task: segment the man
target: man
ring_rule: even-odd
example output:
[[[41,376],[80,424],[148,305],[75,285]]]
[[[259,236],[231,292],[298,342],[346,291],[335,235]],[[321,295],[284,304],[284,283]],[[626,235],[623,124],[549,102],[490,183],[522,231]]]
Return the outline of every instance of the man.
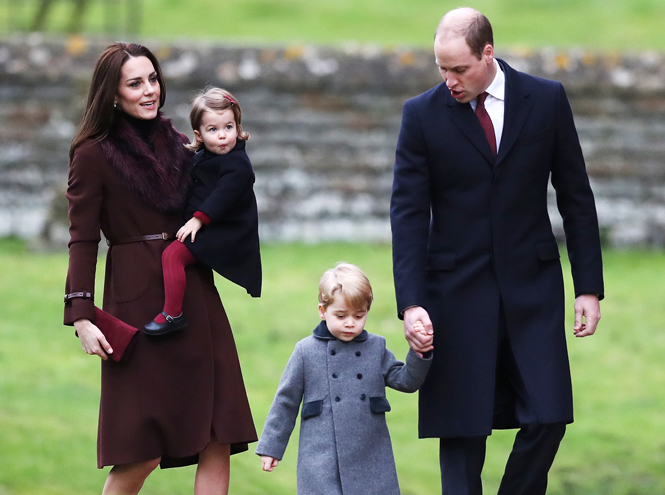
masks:
[[[564,290],[558,249],[547,212],[547,187],[551,176],[564,226],[576,297],[574,332],[579,338],[594,334],[600,315],[599,301],[603,296],[602,259],[595,206],[570,108],[562,84],[517,72],[503,61],[494,59],[492,28],[485,15],[467,7],[446,13],[437,28],[434,47],[436,63],[445,82],[406,103],[397,148],[391,210],[394,274],[399,315],[404,318],[405,338],[422,352],[427,352],[426,337],[413,329],[418,320],[434,335],[434,360],[419,398],[419,436],[439,438],[443,494],[480,494],[486,438],[494,428],[520,428],[498,492],[503,495],[545,494],[547,476],[567,424],[573,421],[572,394],[564,325]]]

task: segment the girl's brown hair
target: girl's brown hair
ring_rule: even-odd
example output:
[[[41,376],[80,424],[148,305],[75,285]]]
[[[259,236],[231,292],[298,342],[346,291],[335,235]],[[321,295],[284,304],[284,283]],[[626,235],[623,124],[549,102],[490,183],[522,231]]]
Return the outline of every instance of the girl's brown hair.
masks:
[[[148,48],[139,44],[116,42],[106,48],[99,58],[93,73],[90,89],[83,117],[71,144],[69,155],[71,161],[77,147],[86,139],[91,138],[96,142],[105,138],[114,118],[114,100],[120,83],[122,67],[129,58],[145,56],[152,62],[161,91],[159,103],[159,108],[163,107],[166,96],[166,90],[160,66],[156,58]]]
[[[236,139],[243,140],[248,140],[250,136],[248,132],[244,131],[242,127],[242,113],[241,108],[236,98],[229,92],[223,89],[215,87],[207,87],[192,101],[192,109],[190,113],[190,122],[192,129],[200,132],[203,116],[206,111],[221,112],[230,108],[233,112],[238,134]],[[204,148],[204,144],[195,140],[185,147],[196,152]]]

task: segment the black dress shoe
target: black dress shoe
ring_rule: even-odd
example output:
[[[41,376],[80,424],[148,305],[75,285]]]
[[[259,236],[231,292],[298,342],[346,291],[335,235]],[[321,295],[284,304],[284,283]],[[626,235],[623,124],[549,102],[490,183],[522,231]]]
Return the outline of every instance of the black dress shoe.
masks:
[[[172,317],[164,312],[160,312],[165,318],[167,322],[161,323],[156,323],[154,320],[145,325],[144,330],[144,334],[151,336],[158,336],[183,329],[187,326],[187,321],[183,313],[176,317]]]

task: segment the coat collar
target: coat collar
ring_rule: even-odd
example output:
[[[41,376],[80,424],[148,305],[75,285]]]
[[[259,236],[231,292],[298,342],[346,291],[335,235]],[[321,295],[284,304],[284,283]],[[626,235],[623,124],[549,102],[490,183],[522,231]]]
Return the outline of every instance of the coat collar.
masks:
[[[160,112],[156,120],[141,131],[146,133],[145,140],[129,119],[120,116],[114,120],[106,138],[99,143],[105,157],[139,201],[160,211],[170,213],[178,213],[185,203],[189,183],[188,165],[192,155],[184,146],[187,141],[186,137],[178,132],[172,125],[170,120],[163,118]]]
[[[517,71],[513,69],[503,60],[497,59],[503,70],[506,78],[506,94],[504,112],[504,123],[503,132],[498,154],[496,161],[497,165],[501,163],[514,144],[524,125],[530,110],[529,98],[530,92],[522,84],[522,79]]]
[[[203,148],[195,154],[192,160],[192,166],[195,166],[202,162],[210,159],[224,157],[228,156],[228,154],[225,155],[220,155],[209,152],[207,149]],[[235,146],[229,153],[238,151],[245,150],[246,145],[246,141],[238,139]]]
[[[478,120],[469,103],[458,103],[451,95],[444,82],[443,87],[446,93],[446,103],[449,108],[449,116],[476,148],[480,151],[490,164],[499,165],[510,150],[518,136],[525,122],[530,109],[528,101],[529,91],[522,87],[519,73],[513,69],[504,61],[500,59],[496,59],[504,73],[506,81],[504,115],[504,124],[498,156],[494,157]]]
[[[324,340],[339,340],[331,334],[327,327],[326,321],[322,320],[319,324],[313,331],[313,336],[319,339]],[[351,341],[356,341],[358,342],[367,340],[368,335],[368,331],[364,330],[356,337]]]

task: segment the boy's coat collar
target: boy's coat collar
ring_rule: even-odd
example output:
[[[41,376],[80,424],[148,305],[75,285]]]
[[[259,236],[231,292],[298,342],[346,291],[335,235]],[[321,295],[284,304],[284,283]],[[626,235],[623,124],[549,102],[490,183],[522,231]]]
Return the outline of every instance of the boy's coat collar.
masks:
[[[338,340],[330,332],[327,327],[326,321],[322,320],[313,332],[314,337],[324,340]],[[363,329],[361,333],[351,341],[363,341],[367,339],[368,335],[367,331]]]

